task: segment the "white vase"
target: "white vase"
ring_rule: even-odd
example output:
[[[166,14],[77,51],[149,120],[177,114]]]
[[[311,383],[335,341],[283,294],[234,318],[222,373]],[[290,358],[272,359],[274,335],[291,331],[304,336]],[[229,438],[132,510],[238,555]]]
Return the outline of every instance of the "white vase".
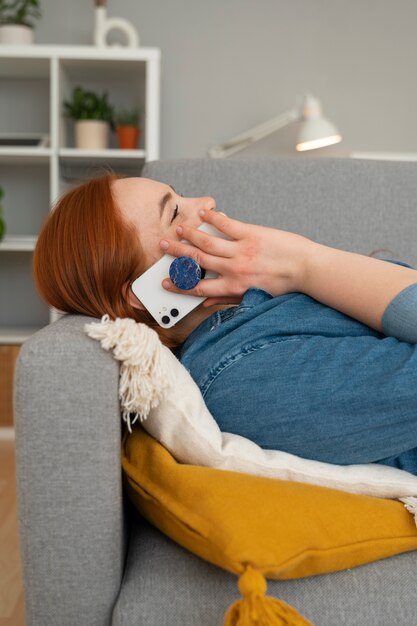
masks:
[[[107,35],[113,30],[120,31],[125,37],[127,47],[138,47],[140,42],[138,33],[132,23],[123,18],[107,17],[107,9],[105,5],[96,6],[95,13],[95,27],[93,35],[95,45],[102,47],[107,45]]]
[[[28,45],[33,44],[34,40],[34,32],[32,28],[28,26],[24,25],[16,24],[2,24],[0,27],[0,44],[17,45]]]
[[[80,120],[75,123],[75,142],[76,148],[85,149],[106,149],[108,145],[109,126],[108,122],[100,120]]]

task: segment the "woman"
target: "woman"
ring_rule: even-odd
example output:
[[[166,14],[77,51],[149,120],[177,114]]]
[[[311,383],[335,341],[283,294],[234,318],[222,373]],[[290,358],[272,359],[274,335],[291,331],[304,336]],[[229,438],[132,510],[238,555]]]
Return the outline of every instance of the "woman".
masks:
[[[83,184],[64,195],[46,221],[38,239],[34,257],[34,276],[39,292],[49,305],[63,311],[94,316],[131,317],[156,329],[164,343],[171,347],[199,385],[207,405],[222,430],[246,436],[265,448],[281,449],[306,458],[341,464],[377,462],[398,467],[417,474],[417,395],[414,388],[417,371],[417,342],[406,333],[413,331],[397,315],[412,315],[417,283],[417,272],[401,262],[387,262],[321,245],[301,235],[239,222],[216,212],[213,197],[184,198],[167,184],[143,178],[127,178],[108,175]],[[131,282],[165,253],[193,256],[203,267],[220,273],[219,279],[203,281],[188,294],[208,296],[206,301],[170,330],[159,328],[130,289]],[[212,237],[195,230],[203,219],[230,237],[230,241]],[[168,279],[166,289],[174,289]]]

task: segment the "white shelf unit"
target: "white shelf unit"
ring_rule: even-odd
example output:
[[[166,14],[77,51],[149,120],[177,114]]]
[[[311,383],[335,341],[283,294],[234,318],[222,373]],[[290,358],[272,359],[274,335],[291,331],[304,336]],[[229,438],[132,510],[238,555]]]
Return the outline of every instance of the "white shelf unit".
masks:
[[[0,251],[32,251],[34,250],[37,238],[33,236],[25,235],[12,237],[6,236],[0,243]]]
[[[37,235],[50,208],[58,197],[71,186],[102,171],[103,167],[110,167],[118,172],[139,176],[145,162],[159,159],[160,130],[160,48],[141,47],[133,49],[109,47],[32,45],[28,46],[0,46],[0,133],[43,133],[49,136],[48,147],[26,147],[0,146],[0,184],[6,192],[3,201],[7,229],[5,238],[0,244],[0,344],[21,343],[34,332],[60,316],[55,310],[47,307],[38,296],[33,285],[31,263]],[[101,151],[80,150],[74,147],[73,122],[63,115],[63,102],[71,97],[73,88],[78,85],[101,93],[107,90],[109,102],[117,109],[138,106],[142,109],[141,134],[138,150],[119,150],[114,133],[110,134],[109,148]]]

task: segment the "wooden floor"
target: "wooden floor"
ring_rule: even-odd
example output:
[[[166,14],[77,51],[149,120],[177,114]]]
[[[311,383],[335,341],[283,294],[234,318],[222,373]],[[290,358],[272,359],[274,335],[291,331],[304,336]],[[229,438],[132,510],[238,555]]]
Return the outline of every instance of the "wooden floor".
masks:
[[[15,448],[14,441],[0,441],[0,626],[24,626],[25,621],[23,591],[18,534],[16,507],[15,464]]]

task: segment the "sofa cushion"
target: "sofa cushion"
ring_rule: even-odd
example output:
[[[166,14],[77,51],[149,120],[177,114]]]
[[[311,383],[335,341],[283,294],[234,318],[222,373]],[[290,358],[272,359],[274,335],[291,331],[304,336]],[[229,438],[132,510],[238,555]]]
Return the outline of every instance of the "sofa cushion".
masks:
[[[221,626],[225,611],[237,596],[236,577],[183,548],[144,519],[137,511],[133,510],[129,516],[132,522],[132,530],[122,586],[113,610],[111,626]],[[415,578],[417,552],[409,552],[354,568],[333,573],[292,580],[268,580],[268,593],[281,598],[305,615],[317,626],[386,626],[395,624],[403,626],[414,624],[417,611],[417,584]]]
[[[237,574],[243,574],[249,565],[270,579],[285,579],[303,577],[346,569],[372,561],[417,548],[417,532],[412,518],[398,502],[351,494],[327,488],[178,463],[165,448],[138,426],[131,435],[125,430],[122,442],[122,465],[127,493],[134,505],[148,520],[181,545],[214,564]]]

